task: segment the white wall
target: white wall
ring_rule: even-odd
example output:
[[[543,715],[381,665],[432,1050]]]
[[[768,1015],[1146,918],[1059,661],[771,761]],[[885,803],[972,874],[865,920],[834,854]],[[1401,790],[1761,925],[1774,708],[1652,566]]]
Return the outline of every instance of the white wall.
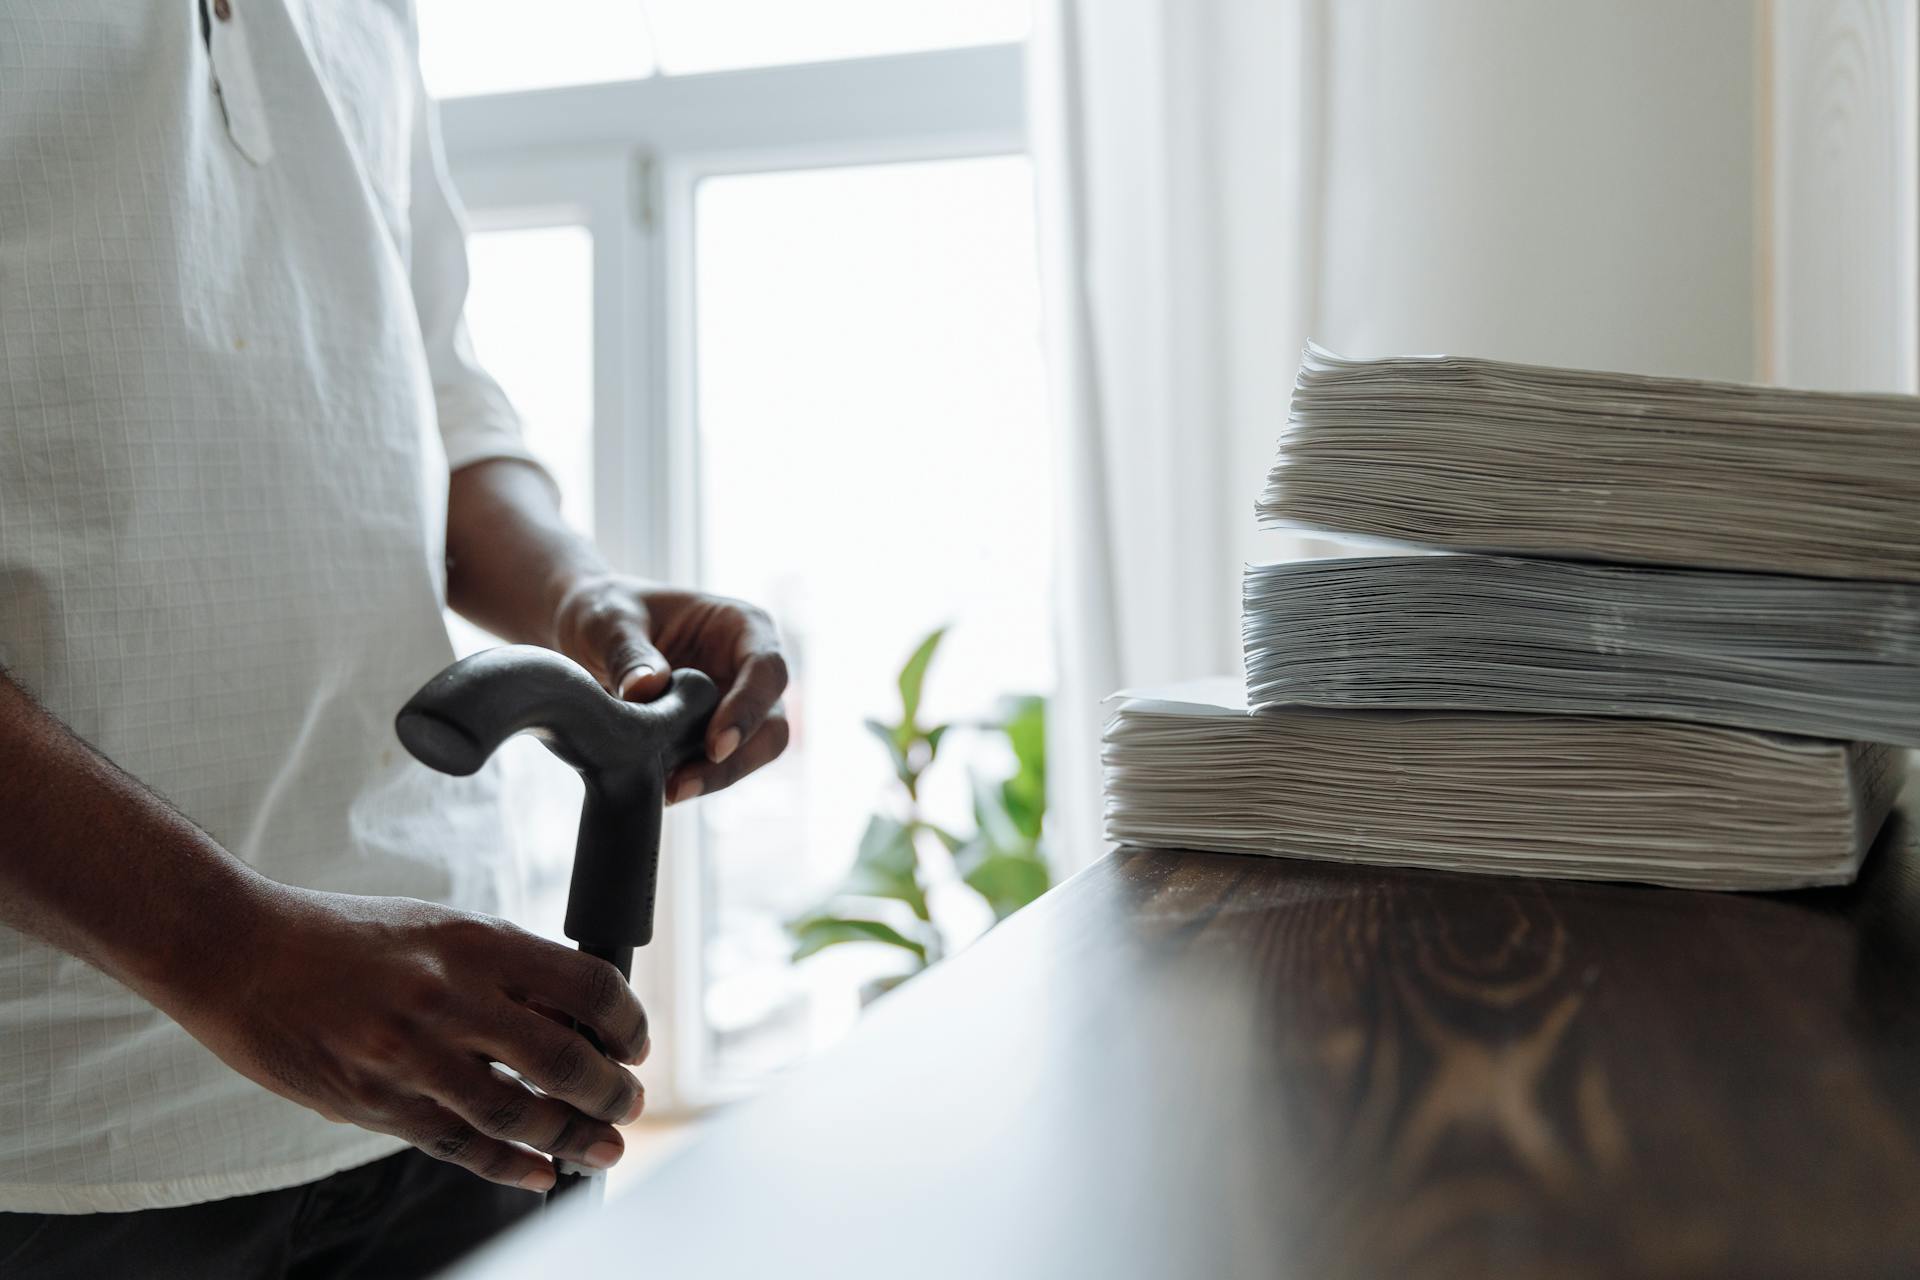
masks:
[[[1290,544],[1244,519],[1285,418],[1300,343],[1309,336],[1350,355],[1443,351],[1548,363],[1739,379],[1763,377],[1761,91],[1762,0],[1189,0],[1208,47],[1203,201],[1215,209],[1220,401],[1228,437],[1221,476],[1234,556],[1244,560],[1290,554]]]
[[[1343,353],[1450,352],[1583,366],[1743,379],[1757,377],[1760,345],[1756,304],[1757,0],[1334,0],[1326,6],[1326,133],[1322,268],[1316,334]]]

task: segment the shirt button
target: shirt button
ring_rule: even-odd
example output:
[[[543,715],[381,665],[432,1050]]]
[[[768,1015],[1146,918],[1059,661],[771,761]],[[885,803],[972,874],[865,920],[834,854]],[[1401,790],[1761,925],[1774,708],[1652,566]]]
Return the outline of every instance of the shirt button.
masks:
[[[216,18],[221,21],[229,21],[232,15],[231,0],[213,0],[213,11]]]

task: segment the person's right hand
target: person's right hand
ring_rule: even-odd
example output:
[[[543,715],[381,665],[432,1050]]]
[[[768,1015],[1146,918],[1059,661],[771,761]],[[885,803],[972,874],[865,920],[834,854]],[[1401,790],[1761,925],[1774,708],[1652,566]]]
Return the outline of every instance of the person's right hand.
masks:
[[[231,966],[172,983],[156,1002],[232,1067],[266,1087],[333,1120],[391,1134],[495,1182],[544,1192],[556,1177],[546,1155],[597,1168],[610,1167],[624,1151],[615,1123],[636,1119],[644,1102],[640,1082],[607,1054],[637,1065],[648,1051],[647,1017],[626,981],[613,966],[495,919],[408,899],[356,897],[275,886],[268,903],[245,909]],[[572,1016],[594,1029],[607,1049],[605,1054],[542,1010]],[[538,1090],[498,1069],[508,1066]]]

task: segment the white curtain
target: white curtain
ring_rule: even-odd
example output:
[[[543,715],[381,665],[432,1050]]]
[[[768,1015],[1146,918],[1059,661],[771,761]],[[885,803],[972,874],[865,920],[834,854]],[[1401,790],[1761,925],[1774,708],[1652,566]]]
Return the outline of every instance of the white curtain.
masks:
[[[1101,853],[1098,747],[1106,695],[1130,685],[1239,671],[1238,584],[1243,561],[1267,553],[1250,514],[1285,408],[1313,299],[1317,0],[1038,0],[1030,107],[1039,183],[1057,441],[1060,686],[1052,719],[1053,845],[1061,871],[1076,871]]]

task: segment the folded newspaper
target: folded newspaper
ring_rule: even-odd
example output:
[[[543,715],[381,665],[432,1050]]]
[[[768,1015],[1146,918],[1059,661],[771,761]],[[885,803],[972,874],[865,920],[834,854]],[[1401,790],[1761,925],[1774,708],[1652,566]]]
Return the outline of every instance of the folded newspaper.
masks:
[[[1850,578],[1920,580],[1920,398],[1899,395],[1823,393],[1752,385],[1547,368],[1449,356],[1347,360],[1310,345],[1303,359],[1281,448],[1257,508],[1263,523],[1427,547]]]
[[[1920,586],[1709,571],[1632,568],[1466,555],[1412,555],[1250,565],[1245,572],[1243,622],[1249,700],[1255,706],[1504,711],[1689,720],[1821,737],[1920,746]]]
[[[1223,679],[1121,695],[1104,739],[1107,835],[1115,843],[1471,871],[1640,882],[1692,888],[1761,890],[1847,882],[1854,877],[1904,778],[1904,753],[1893,748],[1662,721],[1459,712],[1356,712],[1314,709],[1249,711],[1239,681]]]

